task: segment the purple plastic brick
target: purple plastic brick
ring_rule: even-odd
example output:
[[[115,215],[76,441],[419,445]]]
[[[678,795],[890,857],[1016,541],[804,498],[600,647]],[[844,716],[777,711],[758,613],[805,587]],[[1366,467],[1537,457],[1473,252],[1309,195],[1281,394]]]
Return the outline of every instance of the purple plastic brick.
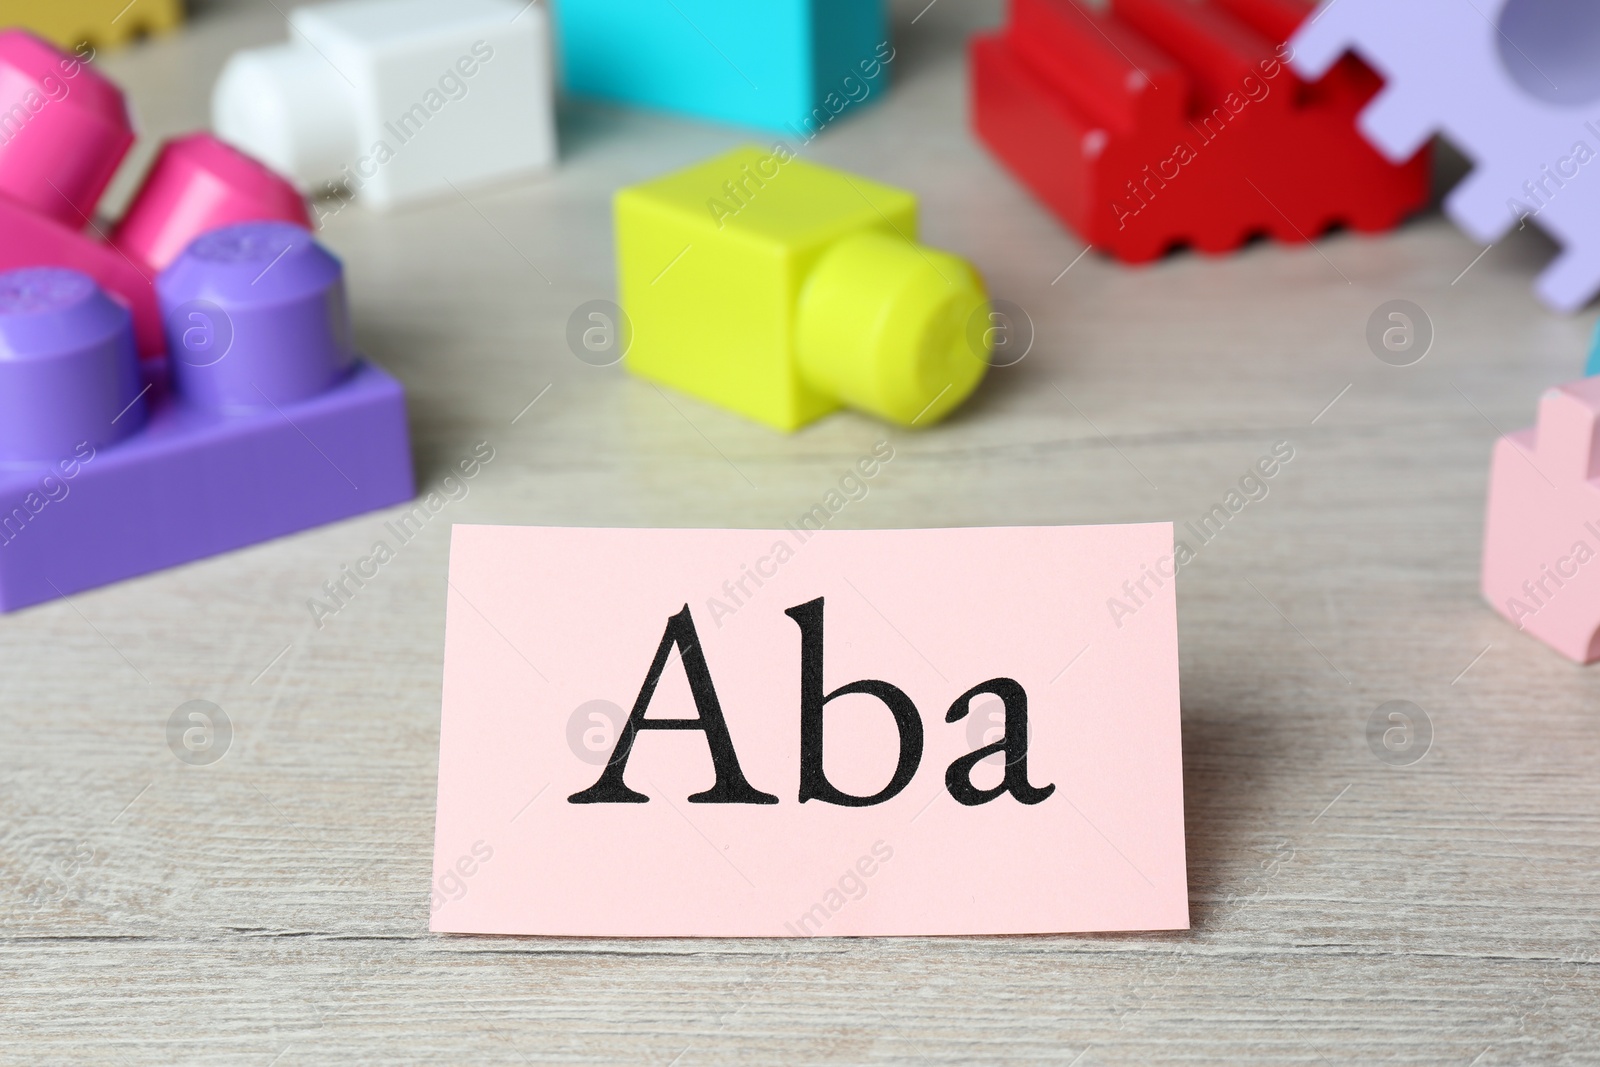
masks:
[[[98,447],[114,443],[140,428],[144,419],[138,356],[132,341],[130,312],[107,297],[87,276],[69,269],[37,266],[0,276],[0,462],[41,461],[68,455],[80,441]]]
[[[301,232],[286,243],[273,224],[250,224],[217,232],[237,238],[234,249],[274,249],[247,279],[252,252],[217,256],[199,241],[158,280],[174,360],[171,381],[160,364],[138,368],[129,315],[81,273],[29,270],[0,275],[0,610],[8,611],[409,500],[415,493],[402,388],[392,377],[352,354],[339,263]]]
[[[227,227],[201,236],[157,278],[156,287],[162,310],[175,387],[191,405],[221,410],[244,410],[293,402],[320,394],[346,374],[355,361],[340,263],[302,228],[282,222],[253,222]]]

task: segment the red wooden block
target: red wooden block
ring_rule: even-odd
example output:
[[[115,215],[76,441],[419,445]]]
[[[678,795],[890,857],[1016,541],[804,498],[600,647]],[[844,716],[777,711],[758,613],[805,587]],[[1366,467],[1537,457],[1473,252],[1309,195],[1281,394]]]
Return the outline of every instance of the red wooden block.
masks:
[[[1128,262],[1149,261],[1182,244],[1212,253],[1230,252],[1258,233],[1301,243],[1338,224],[1367,232],[1390,229],[1428,200],[1430,160],[1427,148],[1402,166],[1391,165],[1357,130],[1356,116],[1382,85],[1377,75],[1351,56],[1313,87],[1289,70],[1287,40],[1311,9],[1304,0],[1114,0],[1107,15],[1071,0],[1012,0],[1008,25],[973,42],[974,121],[978,134],[1017,176],[1085,241]]]

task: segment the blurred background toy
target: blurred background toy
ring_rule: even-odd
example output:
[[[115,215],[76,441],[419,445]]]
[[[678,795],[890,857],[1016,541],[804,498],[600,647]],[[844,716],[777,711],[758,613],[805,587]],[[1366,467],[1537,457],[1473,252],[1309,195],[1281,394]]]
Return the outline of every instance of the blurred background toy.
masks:
[[[282,177],[263,164],[204,133],[197,133],[164,142],[127,210],[110,234],[110,244],[155,274],[172,263],[196,235],[231,223],[275,219],[310,227],[304,201]]]
[[[254,219],[274,219],[310,226],[304,202],[282,178],[204,133],[165,144],[109,243],[94,216],[97,204],[135,138],[122,91],[86,63],[25,32],[0,30],[0,235],[0,271],[33,266],[66,266],[86,273],[131,308],[140,352],[158,356],[165,348],[153,285],[155,273],[194,238],[222,224]]]
[[[1489,245],[1531,221],[1560,242],[1564,250],[1538,280],[1535,291],[1552,308],[1569,313],[1585,305],[1600,289],[1600,181],[1584,172],[1600,154],[1600,129],[1592,106],[1600,102],[1600,5],[1579,0],[1491,0],[1477,5],[1448,0],[1332,0],[1293,37],[1295,68],[1308,79],[1320,78],[1352,50],[1384,77],[1385,89],[1360,116],[1359,129],[1393,161],[1410,158],[1436,133],[1450,140],[1472,160],[1476,169],[1445,199],[1445,212],[1476,241]]]
[[[1600,437],[1600,378],[1590,377],[1551,389],[1540,399],[1537,426],[1506,435],[1496,443],[1491,468],[1484,539],[1482,593],[1492,606],[1513,623],[1576,662],[1586,664],[1600,660]]]
[[[378,210],[548,168],[557,159],[548,15],[543,5],[509,0],[344,0],[291,11],[288,43],[236,53],[222,71],[213,94],[213,125],[219,136],[291,177],[302,190],[323,193],[348,191]]]
[[[182,23],[184,13],[182,0],[30,0],[7,0],[0,12],[5,25],[25,28],[62,47],[71,49],[86,45],[93,49],[117,47],[148,34],[171,31]]]
[[[1001,31],[976,38],[972,51],[974,122],[980,137],[1039,198],[1086,242],[1127,262],[1149,261],[1182,244],[1213,253],[1227,252],[1263,232],[1285,242],[1305,242],[1336,224],[1367,232],[1389,229],[1428,201],[1429,156],[1416,146],[1397,164],[1384,160],[1354,130],[1355,114],[1380,87],[1377,78],[1357,61],[1347,61],[1313,89],[1285,68],[1283,42],[1310,10],[1301,0],[1114,0],[1105,14],[1069,0],[1012,0],[1009,22]]]
[[[888,89],[888,66],[894,59],[885,0],[770,0],[733,9],[723,0],[676,0],[672,3],[639,3],[635,0],[556,0],[556,16],[566,91],[573,95],[671,111],[706,119],[773,130],[808,139],[847,110],[875,101]]]
[[[625,363],[630,371],[789,432],[843,406],[858,408],[903,425],[932,425],[950,412],[975,389],[988,367],[987,299],[981,277],[965,259],[918,244],[917,198],[911,193],[800,160],[781,143],[769,151],[750,145],[618,193],[615,202],[619,290],[633,332]]]
[[[0,610],[7,611],[403,501],[414,494],[403,391],[398,382],[354,353],[340,263],[297,225],[259,221],[215,230],[195,241],[159,278],[161,314],[171,353],[170,362],[140,365],[130,312],[81,271],[39,266],[0,274]]]

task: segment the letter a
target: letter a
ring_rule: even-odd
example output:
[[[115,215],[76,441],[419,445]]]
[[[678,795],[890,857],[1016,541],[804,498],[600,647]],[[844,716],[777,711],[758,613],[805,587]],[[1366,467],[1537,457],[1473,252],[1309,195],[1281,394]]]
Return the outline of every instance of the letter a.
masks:
[[[627,787],[624,778],[629,755],[640,729],[704,731],[717,778],[711,789],[688,797],[690,803],[778,804],[778,797],[754,789],[743,776],[687,603],[679,613],[669,618],[661,641],[627,723],[623,727],[607,765],[596,784],[567,798],[573,804],[616,803],[647,803],[650,798]],[[644,717],[673,647],[677,646],[698,714],[694,719],[648,719]]]
[[[1055,784],[1035,787],[1027,781],[1027,696],[1022,686],[1013,679],[1001,677],[977,685],[957,699],[947,711],[946,723],[957,722],[968,714],[970,702],[979,695],[988,694],[1002,698],[1005,710],[1005,734],[1000,740],[957,759],[947,768],[946,785],[952,797],[965,806],[982,805],[1010,791],[1021,804],[1034,805],[1043,801],[1055,791]],[[1006,756],[1003,781],[992,789],[980,790],[972,785],[970,776],[976,765],[989,756],[1002,751]]]
[[[923,752],[924,734],[920,715],[911,699],[899,688],[884,681],[869,679],[853,682],[824,695],[823,666],[824,632],[824,598],[819,598],[785,611],[801,629],[801,736],[799,802],[815,799],[840,806],[861,807],[882,804],[901,792],[915,776]],[[851,694],[863,694],[879,699],[893,715],[899,735],[900,747],[898,762],[891,780],[878,794],[862,798],[839,790],[827,779],[823,765],[825,705],[835,698]]]

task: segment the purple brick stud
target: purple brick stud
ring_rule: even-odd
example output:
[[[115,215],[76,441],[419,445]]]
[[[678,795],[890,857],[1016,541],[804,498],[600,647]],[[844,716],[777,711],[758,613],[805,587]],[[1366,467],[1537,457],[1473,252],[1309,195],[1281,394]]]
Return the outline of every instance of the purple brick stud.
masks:
[[[130,312],[107,296],[89,276],[74,270],[55,267],[32,267],[0,274],[0,463],[62,460],[84,444],[96,449],[120,441],[142,427],[145,417],[143,389]]]
[[[280,222],[251,222],[216,229],[195,240],[157,279],[156,286],[166,333],[175,392],[190,406],[211,410],[238,411],[279,406],[318,396],[346,377],[355,363],[341,263],[300,227]]]

